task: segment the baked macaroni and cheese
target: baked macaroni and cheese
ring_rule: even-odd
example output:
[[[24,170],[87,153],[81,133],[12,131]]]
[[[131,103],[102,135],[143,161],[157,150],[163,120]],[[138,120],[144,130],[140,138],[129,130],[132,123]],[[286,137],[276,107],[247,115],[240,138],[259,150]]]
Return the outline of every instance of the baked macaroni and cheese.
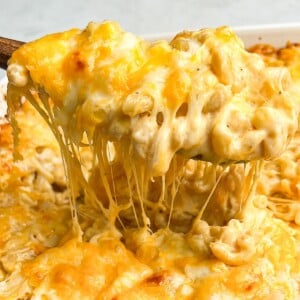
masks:
[[[242,42],[229,27],[179,33],[171,42],[161,41],[150,43],[124,31],[114,21],[100,24],[91,23],[82,31],[76,29],[47,36],[22,46],[11,57],[8,68],[7,115],[3,117],[0,127],[1,182],[0,233],[0,299],[296,299],[300,298],[300,239],[299,160],[300,132],[298,128],[300,93],[297,84],[300,78],[300,48],[293,43],[280,50],[264,45],[258,45],[247,51]]]

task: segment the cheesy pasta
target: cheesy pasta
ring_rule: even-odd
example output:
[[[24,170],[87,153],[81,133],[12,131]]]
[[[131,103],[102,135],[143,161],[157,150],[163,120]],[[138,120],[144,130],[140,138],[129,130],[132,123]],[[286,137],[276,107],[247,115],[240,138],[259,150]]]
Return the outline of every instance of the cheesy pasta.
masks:
[[[297,299],[300,295],[300,220],[298,176],[299,116],[298,65],[298,46],[289,44],[283,49],[265,53],[261,45],[246,51],[241,41],[229,27],[178,33],[171,42],[161,41],[150,43],[122,30],[116,22],[105,22],[100,24],[90,23],[85,30],[73,29],[62,33],[52,34],[24,45],[14,53],[9,62],[7,99],[8,115],[0,126],[1,161],[0,170],[1,183],[0,232],[1,249],[0,256],[0,299]]]

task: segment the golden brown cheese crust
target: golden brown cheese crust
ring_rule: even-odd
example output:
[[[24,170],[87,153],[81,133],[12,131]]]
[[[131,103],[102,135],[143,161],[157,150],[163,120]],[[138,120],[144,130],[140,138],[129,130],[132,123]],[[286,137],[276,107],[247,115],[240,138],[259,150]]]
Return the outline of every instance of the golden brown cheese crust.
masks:
[[[72,240],[58,248],[54,248],[44,253],[34,260],[25,264],[22,269],[22,274],[27,279],[29,284],[34,290],[32,297],[42,298],[52,294],[58,299],[76,298],[79,299],[113,299],[120,294],[141,282],[152,273],[149,267],[141,263],[125,248],[123,244],[116,240],[101,240],[98,246],[91,243],[84,243]]]

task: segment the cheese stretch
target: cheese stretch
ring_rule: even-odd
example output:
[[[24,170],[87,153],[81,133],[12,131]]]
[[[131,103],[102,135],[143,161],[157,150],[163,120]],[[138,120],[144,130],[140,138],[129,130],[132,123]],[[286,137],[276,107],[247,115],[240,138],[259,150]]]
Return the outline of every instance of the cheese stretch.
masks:
[[[114,22],[91,23],[83,30],[73,29],[62,33],[52,34],[24,45],[15,52],[9,62],[7,99],[8,117],[0,128],[0,142],[3,159],[0,194],[5,203],[0,208],[0,224],[4,224],[0,239],[3,251],[0,255],[3,273],[0,289],[0,299],[297,299],[300,295],[300,213],[298,199],[299,94],[297,83],[298,46],[289,46],[268,56],[259,48],[246,51],[242,42],[229,27],[178,33],[171,42],[161,41],[151,43],[124,31]]]

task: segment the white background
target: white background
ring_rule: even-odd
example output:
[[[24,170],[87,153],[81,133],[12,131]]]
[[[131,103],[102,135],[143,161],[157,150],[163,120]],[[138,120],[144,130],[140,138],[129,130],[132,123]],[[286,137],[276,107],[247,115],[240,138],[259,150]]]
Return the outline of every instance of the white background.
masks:
[[[175,32],[185,29],[196,29],[202,27],[212,27],[223,25],[237,26],[281,23],[300,22],[300,0],[266,0],[262,1],[256,0],[143,0],[33,0],[0,0],[0,36],[10,37],[16,39],[27,41],[34,39],[51,32],[62,31],[74,27],[84,28],[89,21],[115,20],[119,22],[124,29],[139,35],[156,33]]]

